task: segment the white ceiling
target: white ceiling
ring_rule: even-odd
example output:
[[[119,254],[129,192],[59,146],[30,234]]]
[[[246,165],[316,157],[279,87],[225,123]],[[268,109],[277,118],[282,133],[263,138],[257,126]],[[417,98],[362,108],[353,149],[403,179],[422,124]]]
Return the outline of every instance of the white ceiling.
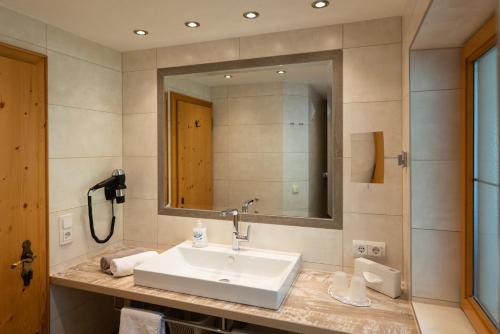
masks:
[[[411,49],[426,49],[439,48],[460,47],[495,13],[497,0],[433,0],[433,1],[420,28]]]
[[[120,51],[125,51],[250,35],[320,26],[402,15],[406,0],[330,0],[330,6],[323,9],[312,9],[311,0],[96,0],[0,0],[0,4],[11,9],[91,40]],[[243,19],[242,13],[250,10],[260,11],[261,15],[257,20]],[[197,29],[189,29],[184,26],[186,20],[195,20],[201,22],[201,27]],[[149,30],[150,34],[142,38],[133,35],[132,30],[137,28]]]

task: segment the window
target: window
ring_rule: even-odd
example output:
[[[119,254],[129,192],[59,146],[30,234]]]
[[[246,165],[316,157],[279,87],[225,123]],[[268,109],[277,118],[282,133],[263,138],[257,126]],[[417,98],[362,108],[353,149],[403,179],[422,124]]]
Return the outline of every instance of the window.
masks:
[[[473,324],[479,332],[496,333],[499,327],[500,302],[499,277],[499,159],[498,78],[498,53],[495,34],[496,26],[493,18],[465,45],[463,52],[465,95],[464,101],[466,142],[464,175],[465,183],[465,215],[463,233],[463,260],[462,307]]]

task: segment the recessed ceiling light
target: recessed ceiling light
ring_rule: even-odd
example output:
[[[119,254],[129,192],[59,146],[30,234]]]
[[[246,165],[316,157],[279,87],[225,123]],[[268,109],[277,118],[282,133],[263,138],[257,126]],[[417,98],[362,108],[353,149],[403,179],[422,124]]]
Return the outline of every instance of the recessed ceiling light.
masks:
[[[233,78],[232,77],[232,75],[228,74],[224,75],[224,78],[229,79]]]
[[[141,29],[136,29],[132,31],[135,32],[133,33],[139,36],[144,36],[148,34],[148,31]]]
[[[187,21],[186,23],[185,21],[185,26],[189,27],[190,28],[196,28],[200,27],[200,23],[195,21]]]
[[[315,0],[317,1],[312,1],[314,2],[310,5],[314,8],[319,9],[327,7],[329,5],[329,1],[325,0]]]
[[[243,14],[244,17],[248,19],[254,19],[258,17],[259,15],[259,13],[255,11],[248,11]]]
[[[277,70],[276,73],[281,75],[286,73],[286,71],[284,70]]]

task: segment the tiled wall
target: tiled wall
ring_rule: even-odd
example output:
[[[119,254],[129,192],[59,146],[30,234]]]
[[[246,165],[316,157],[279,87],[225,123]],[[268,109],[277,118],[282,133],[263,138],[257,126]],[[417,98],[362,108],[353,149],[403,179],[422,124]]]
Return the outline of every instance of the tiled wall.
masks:
[[[48,55],[48,63],[49,204],[50,271],[55,271],[82,259],[99,249],[91,238],[88,227],[86,200],[86,192],[89,186],[109,176],[112,170],[122,166],[122,81],[120,53],[75,36],[41,22],[0,7],[0,41]],[[115,324],[111,313],[110,298],[82,292],[76,292],[68,289],[51,288],[51,333],[88,333],[98,329],[108,332]],[[103,234],[107,231],[110,218],[110,206],[104,202],[103,194],[95,195],[95,218],[98,233]],[[73,243],[63,246],[59,246],[58,215],[73,214]],[[117,229],[112,241],[122,241],[122,215],[119,207]],[[73,321],[83,316],[89,321]],[[107,317],[112,320],[104,322]]]
[[[419,50],[411,51],[410,64],[411,135],[412,151],[411,158],[412,170],[411,175],[412,189],[411,193],[412,217],[412,284],[413,296],[417,297],[457,303],[460,295],[460,186],[460,96],[462,88],[460,81],[460,48],[447,49]]]
[[[196,219],[157,215],[157,143],[156,68],[225,61],[249,58],[338,49],[344,48],[344,205],[344,231],[312,228],[254,224],[250,246],[254,246],[302,252],[307,266],[313,266],[330,269],[351,268],[353,264],[351,249],[352,239],[366,239],[387,242],[387,257],[383,262],[397,268],[403,268],[402,227],[402,169],[397,166],[396,155],[401,151],[401,18],[390,18],[379,20],[277,33],[148,50],[128,52],[123,55],[124,119],[124,162],[131,185],[140,183],[142,192],[130,196],[125,206],[125,226],[124,239],[133,244],[170,246],[189,238]],[[385,184],[371,185],[351,183],[349,178],[350,148],[349,144],[350,132],[384,131],[386,138],[386,159]],[[212,220],[207,223],[210,241],[230,243],[232,225],[227,221]],[[133,172],[129,170],[133,160]]]

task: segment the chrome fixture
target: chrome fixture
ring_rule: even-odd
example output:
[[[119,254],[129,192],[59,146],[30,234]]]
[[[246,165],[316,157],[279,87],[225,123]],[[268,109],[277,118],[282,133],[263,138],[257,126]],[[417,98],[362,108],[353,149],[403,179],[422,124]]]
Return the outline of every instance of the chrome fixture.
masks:
[[[254,198],[256,199],[252,199],[245,202],[244,203],[242,206],[242,213],[248,213],[249,211],[249,207],[254,204],[254,203],[258,201],[258,198]]]
[[[258,12],[254,11],[248,11],[243,14],[243,18],[244,17],[247,19],[256,19],[260,14]]]
[[[316,9],[321,9],[327,7],[329,5],[329,1],[325,0],[317,0],[312,2],[311,6]]]
[[[287,72],[284,70],[277,70],[276,73],[280,75],[284,74]]]
[[[133,30],[133,33],[139,36],[143,36],[148,35],[148,31],[141,29],[137,29]]]
[[[227,74],[223,76],[225,77],[223,78],[230,79],[233,77],[233,76],[229,74]]]
[[[240,248],[239,243],[242,242],[249,242],[250,224],[247,228],[246,235],[242,235],[239,233],[239,229],[240,215],[238,210],[234,208],[232,209],[228,209],[221,212],[220,211],[221,216],[225,217],[231,215],[232,215],[233,219],[233,226],[232,249],[235,250],[239,250]]]
[[[196,28],[200,27],[200,23],[195,21],[188,21],[184,23],[186,27],[192,28]]]
[[[408,156],[407,152],[403,151],[402,152],[401,154],[397,156],[398,160],[398,166],[407,167],[408,167]]]

